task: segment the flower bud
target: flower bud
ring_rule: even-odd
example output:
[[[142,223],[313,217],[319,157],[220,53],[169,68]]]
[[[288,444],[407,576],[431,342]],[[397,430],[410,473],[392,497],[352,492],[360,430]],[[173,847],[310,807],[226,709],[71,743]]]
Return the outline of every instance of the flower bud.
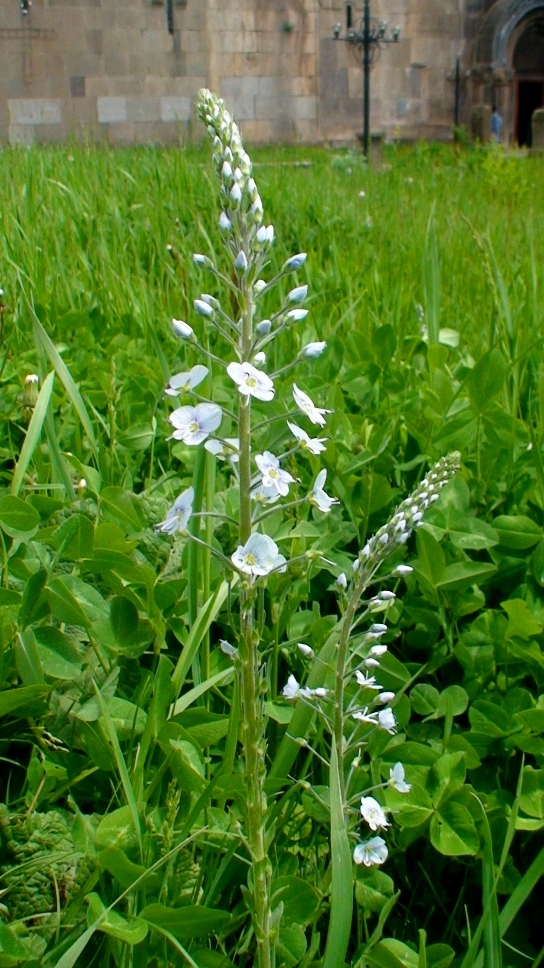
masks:
[[[232,224],[225,212],[221,212],[219,219],[219,226],[222,231],[229,232],[232,230]]]
[[[317,358],[322,355],[328,344],[324,341],[321,342],[313,342],[306,345],[302,350],[300,355],[304,358]]]
[[[305,262],[307,257],[307,253],[300,253],[289,258],[284,264],[282,272],[286,272],[295,271],[299,269],[303,266]]]
[[[342,572],[337,578],[336,581],[337,586],[341,589],[346,589],[347,585],[347,579],[345,573]]]
[[[298,643],[297,646],[298,650],[305,656],[314,656],[314,650],[309,646],[303,643]]]
[[[230,195],[233,205],[237,206],[241,203],[242,195],[241,190],[237,182],[235,182],[232,187],[230,191]]]
[[[232,181],[233,175],[232,169],[230,164],[228,161],[224,161],[221,170],[221,176],[223,180],[228,184]]]
[[[304,285],[295,288],[288,293],[287,300],[288,302],[297,304],[303,302],[307,295],[308,291],[308,285]]]
[[[204,267],[208,268],[213,266],[212,260],[203,254],[195,253],[193,256],[193,261],[196,265],[200,267]]]
[[[194,307],[196,312],[201,316],[205,318],[211,317],[214,313],[214,309],[207,302],[202,299],[195,299],[194,302]]]
[[[239,274],[245,274],[248,268],[248,261],[246,256],[243,250],[240,250],[237,257],[235,261],[235,268]]]
[[[293,323],[297,323],[305,319],[308,314],[308,310],[300,308],[289,310],[287,314],[287,319]]]
[[[183,339],[192,339],[194,336],[194,332],[191,326],[189,326],[185,321],[175,319],[172,319],[172,324],[174,331],[176,335]]]
[[[391,702],[395,697],[395,692],[386,691],[381,693],[376,697],[376,701],[384,705]]]
[[[202,293],[200,299],[204,302],[210,307],[215,310],[221,308],[219,300],[215,297],[211,295],[206,293]]]
[[[396,574],[403,576],[408,574],[412,572],[413,568],[407,565],[399,564],[394,570]]]
[[[267,335],[270,331],[272,325],[270,319],[266,319],[259,322],[255,328],[258,335]]]
[[[259,294],[266,288],[267,284],[265,280],[259,279],[254,284],[254,291],[257,295]]]

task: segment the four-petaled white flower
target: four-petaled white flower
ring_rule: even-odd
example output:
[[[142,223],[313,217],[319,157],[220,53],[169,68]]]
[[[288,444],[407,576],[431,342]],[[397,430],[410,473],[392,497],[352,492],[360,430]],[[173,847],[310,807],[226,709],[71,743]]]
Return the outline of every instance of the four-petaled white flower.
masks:
[[[239,438],[226,438],[223,440],[212,438],[206,441],[204,446],[207,451],[221,460],[229,459],[233,463],[239,462],[239,453],[240,445]]]
[[[273,399],[275,391],[272,380],[265,374],[248,362],[239,363],[235,362],[231,362],[227,368],[227,373],[238,387],[239,392],[248,397],[252,396],[261,401],[269,401]]]
[[[248,539],[244,546],[240,545],[230,557],[235,567],[240,571],[255,578],[265,576],[275,569],[283,571],[286,564],[286,558],[279,553],[278,546],[269,536],[255,532]]]
[[[375,676],[370,676],[363,673],[359,670],[356,670],[355,674],[356,680],[359,685],[364,688],[368,688],[379,691],[382,687],[376,680]]]
[[[320,426],[325,426],[326,421],[324,415],[333,411],[316,407],[309,396],[304,392],[298,388],[296,384],[293,384],[293,396],[297,406],[310,420],[314,424]]]
[[[262,475],[262,484],[264,488],[275,488],[280,496],[287,496],[289,491],[289,485],[295,481],[290,473],[281,469],[279,459],[269,451],[265,451],[263,454],[256,455],[255,460],[258,468]]]
[[[222,410],[217,404],[207,403],[200,403],[196,407],[184,406],[177,409],[170,415],[169,420],[175,429],[172,437],[183,442],[188,445],[199,445],[213,432],[218,429],[222,419]]]
[[[356,864],[363,864],[367,867],[383,864],[386,860],[388,855],[388,851],[386,843],[379,835],[364,843],[357,845],[354,850],[353,859]]]
[[[172,507],[167,513],[165,520],[156,525],[156,530],[164,533],[173,534],[177,532],[184,533],[186,530],[187,525],[192,513],[192,507],[194,499],[194,489],[191,487],[182,492],[176,499]]]
[[[389,785],[401,793],[409,793],[412,785],[405,782],[405,773],[403,764],[401,762],[397,762],[391,770],[390,768],[390,774]]]
[[[264,487],[264,485],[260,484],[252,490],[251,497],[257,504],[266,505],[273,504],[280,499],[280,495],[275,487]]]
[[[300,690],[300,686],[298,682],[292,673],[288,678],[287,682],[282,691],[282,694],[286,699],[291,700],[297,698],[299,694]]]
[[[397,723],[395,717],[391,708],[385,708],[387,709],[380,710],[378,714],[378,724],[380,728],[385,730],[393,736],[396,732],[396,727]]]
[[[327,469],[322,469],[318,474],[311,492],[308,494],[308,501],[316,506],[321,512],[328,513],[332,506],[339,503],[338,499],[329,497],[323,489],[327,475]]]
[[[295,424],[287,420],[287,425],[297,440],[302,450],[307,450],[314,455],[317,455],[325,450],[324,441],[328,438],[312,438],[302,429]]]
[[[176,374],[171,378],[165,391],[167,395],[176,396],[184,392],[189,392],[198,386],[207,376],[210,370],[205,365],[197,364],[189,371]]]
[[[378,723],[378,712],[368,712],[368,707],[367,707],[352,714],[354,719],[368,724],[377,725]]]
[[[361,798],[360,812],[363,818],[368,824],[371,830],[375,831],[380,828],[385,829],[391,825],[387,820],[382,807],[375,798],[369,796]]]

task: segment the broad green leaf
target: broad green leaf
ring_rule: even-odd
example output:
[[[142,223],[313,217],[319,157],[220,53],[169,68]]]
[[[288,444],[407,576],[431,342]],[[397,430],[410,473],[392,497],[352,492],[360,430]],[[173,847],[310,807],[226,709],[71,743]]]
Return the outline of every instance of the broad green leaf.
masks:
[[[145,451],[151,444],[154,438],[155,434],[153,427],[149,424],[145,423],[139,423],[132,426],[119,436],[119,442],[121,446],[126,448],[133,452],[138,452]]]
[[[106,909],[98,894],[92,892],[86,896],[88,907],[87,921],[91,928],[98,921],[96,929],[117,939],[125,944],[132,946],[136,945],[145,939],[148,931],[148,926],[142,918],[125,918],[115,911]]]
[[[446,569],[446,565],[444,555],[439,544],[425,528],[418,530],[416,541],[418,558],[415,567],[417,572],[425,578],[434,588],[442,578]]]
[[[33,950],[26,942],[24,938],[18,937],[14,930],[10,927],[2,922],[0,922],[0,967],[7,968],[21,964],[26,964],[34,961],[34,954]]]
[[[118,848],[124,851],[132,849],[137,845],[137,838],[130,806],[124,806],[103,815],[96,832],[96,844],[99,849]]]
[[[474,731],[491,737],[498,738],[505,736],[514,728],[514,723],[506,709],[499,705],[488,701],[479,699],[472,703],[468,713],[470,722]]]
[[[36,610],[39,606],[42,593],[46,585],[48,574],[45,569],[40,569],[28,578],[26,583],[18,616],[18,625],[22,631],[34,620],[36,614]]]
[[[355,896],[357,903],[367,911],[373,913],[379,913],[386,903],[389,898],[393,896],[394,890],[394,883],[391,877],[380,870],[376,868],[362,869],[358,874],[355,884]]]
[[[434,714],[438,709],[440,694],[438,690],[429,684],[422,683],[415,686],[410,693],[410,699],[412,707],[417,714],[424,716],[428,716]]]
[[[272,885],[272,907],[275,908],[279,903],[283,904],[282,924],[294,922],[301,925],[309,924],[320,906],[320,896],[308,882],[296,876],[285,876],[274,879]]]
[[[428,946],[426,949],[427,968],[448,968],[455,956],[455,951],[448,944],[438,943]]]
[[[71,680],[81,673],[82,661],[68,637],[57,628],[53,626],[35,626],[34,631],[38,652],[44,672],[53,678]]]
[[[188,941],[221,930],[231,918],[227,911],[196,905],[189,905],[175,908],[171,908],[161,904],[154,903],[148,905],[140,912],[139,916],[151,925],[166,929],[181,941]]]
[[[522,791],[519,800],[520,809],[531,817],[544,821],[544,769],[536,770],[529,766],[525,766],[523,773]]]
[[[428,791],[435,805],[440,804],[464,783],[466,775],[466,765],[464,752],[460,751],[455,753],[443,754],[433,765],[428,775],[427,784]]]
[[[295,923],[286,924],[282,917],[277,947],[277,953],[279,962],[286,968],[295,968],[300,963],[306,952],[307,946],[306,936],[302,927]]]
[[[139,618],[138,611],[132,601],[125,597],[119,596],[113,598],[110,604],[110,608],[111,622],[114,634],[120,645],[124,645],[127,638],[137,631],[139,622]]]
[[[37,532],[40,522],[40,516],[34,507],[14,495],[5,495],[0,498],[0,526],[9,537],[27,539]]]
[[[78,561],[90,556],[93,552],[94,534],[94,528],[92,523],[85,515],[78,514],[72,516],[59,527],[55,535],[59,547],[63,545],[63,557]]]
[[[146,874],[146,868],[130,861],[125,852],[118,847],[108,847],[99,852],[97,859],[100,866],[114,876],[123,889],[130,888],[137,879],[142,878],[141,884],[146,886],[149,890],[160,886],[160,875],[152,873]]]
[[[416,828],[421,826],[429,820],[433,813],[433,805],[429,795],[425,789],[417,783],[412,783],[412,790],[407,794],[401,794],[390,788],[386,788],[385,795],[387,804],[395,811],[395,815],[400,826],[408,828]]]
[[[365,953],[365,961],[367,961],[371,968],[418,968],[418,956],[416,952],[401,941],[396,939],[385,939],[373,947],[370,951]]]
[[[12,714],[25,717],[29,715],[28,708],[32,705],[45,697],[50,691],[50,687],[45,684],[39,683],[31,685],[0,691],[0,716]]]
[[[542,529],[531,519],[523,515],[501,515],[493,519],[493,526],[499,537],[499,543],[500,547],[516,550],[525,550],[534,546],[542,539]]]
[[[43,670],[35,638],[32,628],[20,633],[15,643],[15,658],[17,670],[23,685],[27,686],[37,683],[42,683],[44,680]]]
[[[502,390],[506,374],[506,365],[502,354],[498,349],[494,348],[482,357],[469,375],[467,382],[467,386],[471,403],[477,413],[483,414],[490,408],[494,400]]]
[[[466,807],[451,800],[447,800],[434,815],[431,821],[430,833],[431,843],[441,853],[447,856],[455,856],[474,855],[479,851],[480,841],[472,816]]]
[[[474,561],[467,561],[465,562],[456,562],[447,566],[436,586],[442,592],[456,592],[487,580],[497,571],[496,566],[490,563]]]
[[[440,717],[445,716],[448,711],[448,705],[450,710],[450,714],[455,717],[463,714],[468,707],[469,701],[469,697],[465,689],[459,685],[454,684],[443,690],[440,695],[437,712]]]
[[[519,637],[526,639],[541,633],[543,627],[542,622],[538,621],[532,614],[528,607],[527,603],[521,599],[510,599],[500,604],[509,617],[507,631],[507,638]]]
[[[140,507],[132,495],[122,488],[115,486],[108,486],[102,490],[100,497],[102,511],[107,514],[110,519],[121,527],[131,532],[139,532],[142,528],[144,523]]]

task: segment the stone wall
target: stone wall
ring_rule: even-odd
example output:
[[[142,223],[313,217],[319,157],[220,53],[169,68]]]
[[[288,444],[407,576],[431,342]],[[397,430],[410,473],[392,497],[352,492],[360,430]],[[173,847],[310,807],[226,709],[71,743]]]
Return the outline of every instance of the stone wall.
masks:
[[[0,140],[23,143],[64,140],[68,137],[103,139],[111,144],[178,141],[201,137],[193,112],[197,88],[206,85],[223,94],[249,142],[351,142],[362,127],[362,70],[348,45],[332,38],[333,24],[346,21],[344,0],[181,0],[174,0],[174,33],[168,33],[164,0],[33,0],[30,16],[21,17],[19,0],[0,0]],[[372,14],[402,28],[401,42],[387,46],[371,74],[371,129],[408,137],[448,137],[453,119],[453,83],[446,77],[454,68],[460,29],[459,0],[372,0]],[[354,3],[354,21],[357,25],[363,10]]]

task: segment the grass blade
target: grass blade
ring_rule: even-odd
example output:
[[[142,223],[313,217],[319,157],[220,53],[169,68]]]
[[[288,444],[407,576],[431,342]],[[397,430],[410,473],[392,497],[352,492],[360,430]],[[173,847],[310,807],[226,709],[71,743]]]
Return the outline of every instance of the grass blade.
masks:
[[[331,826],[331,857],[332,873],[331,912],[328,930],[325,954],[323,961],[323,968],[338,968],[344,962],[350,937],[353,907],[353,890],[352,861],[342,802],[339,766],[334,743],[331,750],[330,777]]]
[[[205,635],[225,601],[229,590],[229,584],[224,580],[204,605],[199,609],[197,614],[172,674],[172,683],[175,694],[179,694],[197,651]]]
[[[172,715],[175,716],[182,712],[214,686],[226,684],[234,675],[234,668],[228,668],[214,675],[190,690],[181,697],[174,705]]]
[[[18,496],[27,469],[35,449],[39,442],[47,412],[53,388],[55,374],[53,370],[48,374],[43,383],[30,421],[11,484],[11,494]]]

